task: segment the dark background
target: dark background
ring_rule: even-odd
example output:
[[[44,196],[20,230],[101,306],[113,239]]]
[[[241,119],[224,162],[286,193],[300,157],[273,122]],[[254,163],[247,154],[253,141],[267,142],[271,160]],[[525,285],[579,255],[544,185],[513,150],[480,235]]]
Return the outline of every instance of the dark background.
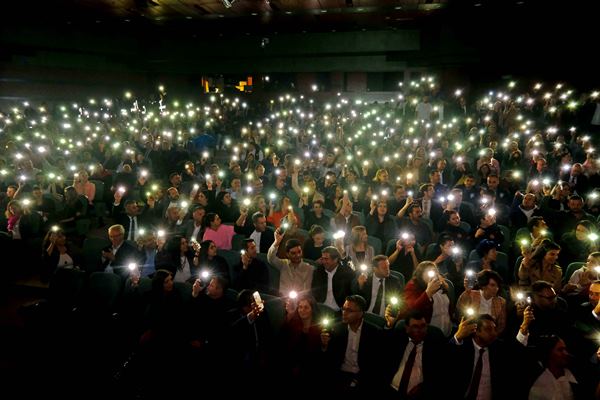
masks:
[[[455,86],[478,88],[506,79],[566,81],[584,90],[595,88],[599,82],[596,63],[598,2],[593,1],[485,0],[415,0],[385,1],[351,0],[272,0],[237,0],[229,9],[219,0],[149,0],[79,1],[71,0],[18,2],[10,0],[0,17],[0,100],[44,98],[75,98],[90,95],[120,95],[126,88],[138,93],[153,91],[160,82],[173,92],[189,95],[201,94],[201,78],[205,77],[223,85],[234,84],[250,75],[255,78],[254,93],[309,89],[315,82],[321,91],[377,92],[398,90],[397,83],[432,73],[445,85],[441,90],[453,90]],[[269,83],[262,84],[263,75],[270,75]]]

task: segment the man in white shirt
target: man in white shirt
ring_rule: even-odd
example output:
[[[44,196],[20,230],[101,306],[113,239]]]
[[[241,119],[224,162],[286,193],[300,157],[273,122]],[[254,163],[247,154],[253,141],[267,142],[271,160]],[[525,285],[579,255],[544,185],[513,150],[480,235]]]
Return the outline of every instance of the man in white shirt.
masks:
[[[339,311],[347,296],[351,294],[351,286],[354,279],[354,272],[347,264],[341,263],[341,255],[338,249],[332,246],[328,246],[322,250],[321,265],[317,267],[313,275],[312,286],[312,293],[318,303],[323,303],[335,311]]]
[[[517,370],[524,365],[514,361],[524,358],[525,345],[519,344],[511,346],[497,340],[498,336],[495,319],[486,313],[471,320],[462,320],[456,333],[451,341],[452,345],[450,357],[453,361],[453,367],[451,380],[453,384],[454,398],[470,400],[487,400],[509,398],[517,392],[515,377],[524,376],[524,371],[521,375]],[[525,338],[529,333],[525,327]],[[521,340],[524,334],[520,330]]]
[[[275,230],[275,240],[268,251],[267,257],[268,263],[280,271],[279,292],[286,297],[291,291],[302,292],[306,292],[310,290],[313,277],[313,267],[309,264],[302,261],[302,249],[300,241],[295,239],[291,239],[286,242],[286,250],[288,259],[280,259],[276,254],[284,235],[279,230]]]
[[[344,394],[369,393],[376,388],[374,384],[376,376],[376,368],[379,352],[377,348],[380,337],[380,329],[375,326],[364,321],[364,314],[367,305],[365,299],[358,295],[352,295],[347,297],[343,304],[342,311],[342,323],[335,326],[331,333],[325,333],[321,335],[322,347],[330,364],[335,368],[335,375],[332,383],[338,393]]]
[[[578,381],[568,368],[569,363],[571,356],[567,350],[565,342],[557,336],[547,336],[538,342],[538,347],[543,358],[542,363],[546,368],[533,384],[529,392],[529,400],[574,400],[575,398],[573,387],[577,387]]]
[[[417,311],[413,311],[404,319],[404,329],[394,329],[386,331],[390,339],[386,343],[386,351],[382,353],[381,370],[383,374],[382,383],[391,393],[390,398],[424,399],[437,398],[442,395],[444,389],[436,382],[442,374],[447,373],[444,369],[444,364],[439,361],[444,351],[446,340],[440,330],[428,324],[424,315]],[[386,315],[387,326],[393,329],[396,319],[389,311]]]
[[[359,275],[353,285],[353,292],[364,297],[368,305],[367,311],[384,317],[385,309],[392,296],[398,297],[401,292],[401,283],[399,279],[391,275],[389,257],[382,255],[377,255],[372,259],[373,273],[369,276],[364,272]]]

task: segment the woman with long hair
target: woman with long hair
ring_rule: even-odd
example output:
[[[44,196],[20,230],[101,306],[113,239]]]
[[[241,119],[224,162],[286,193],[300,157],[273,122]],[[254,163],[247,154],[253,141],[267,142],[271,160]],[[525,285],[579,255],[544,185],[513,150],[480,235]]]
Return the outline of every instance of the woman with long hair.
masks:
[[[196,254],[189,244],[187,238],[180,235],[174,235],[168,239],[164,247],[156,256],[156,261],[155,268],[169,270],[173,275],[174,282],[186,282],[193,283],[198,276],[198,263],[194,256]]]
[[[407,284],[404,291],[404,305],[403,314],[410,311],[418,311],[423,313],[428,323],[440,329],[446,336],[450,335],[452,329],[451,314],[451,303],[448,295],[449,285],[444,277],[439,272],[435,263],[428,261],[423,261],[418,265],[413,274],[412,278]]]
[[[352,228],[350,238],[350,243],[344,247],[339,246],[342,242],[340,240],[336,241],[336,246],[344,258],[349,257],[354,268],[357,269],[360,264],[369,264],[373,257],[375,256],[373,247],[368,244],[368,235],[365,227],[360,225]]]
[[[285,320],[280,333],[280,339],[282,355],[281,363],[283,370],[284,380],[294,387],[313,381],[318,377],[317,369],[321,351],[321,328],[318,323],[318,310],[316,300],[310,295],[304,294],[295,299],[288,298],[285,309],[286,313]]]
[[[213,241],[209,240],[204,240],[200,245],[199,249],[195,255],[195,263],[197,259],[197,265],[201,274],[205,269],[211,275],[217,275],[230,281],[229,267],[226,260],[221,256],[217,254],[217,247]]]
[[[544,239],[534,251],[527,251],[524,255],[518,271],[519,286],[529,286],[534,282],[542,280],[551,283],[555,290],[559,292],[562,285],[562,270],[557,262],[561,248],[558,244],[548,239]]]
[[[81,261],[81,251],[71,243],[69,242],[65,233],[58,225],[49,230],[44,238],[42,248],[42,257],[43,265],[42,278],[48,278],[52,272],[59,268],[72,269],[79,269]]]

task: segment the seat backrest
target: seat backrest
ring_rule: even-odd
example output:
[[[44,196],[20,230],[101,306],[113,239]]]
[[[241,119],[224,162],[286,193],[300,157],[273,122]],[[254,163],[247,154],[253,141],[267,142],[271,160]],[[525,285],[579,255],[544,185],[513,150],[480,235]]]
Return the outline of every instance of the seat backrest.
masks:
[[[364,315],[364,320],[369,323],[383,329],[386,325],[386,321],[384,317],[380,316],[380,315],[369,312],[365,312]]]
[[[95,311],[100,312],[109,313],[115,310],[123,285],[123,279],[118,275],[113,273],[99,272],[95,272],[90,275],[87,293],[88,297],[88,301],[87,305]]]
[[[428,218],[422,217],[421,220],[424,223],[428,226],[431,232],[433,232],[433,222],[432,220]]]
[[[363,227],[365,224],[365,217],[363,213],[362,212],[354,211],[353,210],[352,214],[358,216],[359,218],[360,223]]]
[[[581,268],[587,263],[583,262],[573,262],[568,265],[563,277],[563,281],[564,283],[568,282],[571,277],[576,270]]]
[[[225,259],[227,263],[229,268],[230,276],[234,276],[231,273],[236,265],[240,263],[241,257],[241,255],[239,251],[231,250],[219,250],[221,249],[217,250],[217,254],[221,256]]]
[[[398,239],[389,239],[386,245],[386,249],[385,254],[387,255],[391,255],[396,247],[396,244]]]
[[[403,292],[405,285],[405,278],[403,274],[401,272],[392,270],[391,269],[390,274],[393,276],[399,279],[401,283],[401,289]]]
[[[480,259],[479,255],[476,250],[471,250],[471,252],[469,254],[468,261],[476,261]]]
[[[329,209],[323,208],[323,215],[324,215],[330,218],[334,218],[335,217],[335,213],[334,211]],[[330,227],[323,227],[324,229],[328,229]]]
[[[99,203],[104,201],[104,192],[105,186],[103,181],[97,180],[90,180],[95,186],[95,190],[94,203]]]
[[[501,244],[501,249],[503,252],[507,252],[510,250],[511,242],[510,237],[511,239],[510,230],[508,227],[499,224],[498,227],[502,233],[504,237],[504,239],[502,243]]]
[[[60,310],[69,311],[71,310],[80,303],[86,281],[86,275],[83,271],[72,269],[58,268],[53,274],[50,279],[49,286],[49,295],[48,299],[52,307]]]
[[[382,243],[380,239],[374,236],[368,235],[368,244],[373,247],[374,251],[374,255],[377,255],[381,254],[382,248]]]
[[[257,258],[262,261],[267,265],[269,273],[269,285],[271,289],[272,289],[274,293],[279,293],[280,277],[280,270],[270,264],[267,259],[267,254],[262,253],[258,253]]]
[[[296,231],[297,233],[303,237],[304,241],[308,240],[309,238],[309,233],[308,231],[304,229],[298,228]]]
[[[265,309],[267,314],[270,326],[275,337],[277,337],[285,320],[285,300],[281,298],[267,294],[261,293],[261,297],[265,305]]]
[[[471,225],[468,223],[464,221],[461,221],[460,223],[460,227],[468,233],[470,233],[472,229]]]
[[[173,287],[173,289],[177,291],[180,295],[182,299],[184,304],[187,304],[192,298],[192,286],[190,283],[184,282],[174,282]]]
[[[319,324],[324,318],[328,318],[331,322],[332,321],[336,318],[337,314],[335,310],[328,306],[324,304],[320,303],[317,304],[318,308],[318,312]]]
[[[98,238],[89,238],[89,237],[84,240],[82,252],[83,252],[83,269],[88,272],[96,272],[101,270],[101,253],[102,249],[111,245],[110,241],[108,239]]]
[[[244,235],[239,234],[235,234],[232,239],[232,250],[238,250],[238,251],[244,248],[244,241],[247,237]]]

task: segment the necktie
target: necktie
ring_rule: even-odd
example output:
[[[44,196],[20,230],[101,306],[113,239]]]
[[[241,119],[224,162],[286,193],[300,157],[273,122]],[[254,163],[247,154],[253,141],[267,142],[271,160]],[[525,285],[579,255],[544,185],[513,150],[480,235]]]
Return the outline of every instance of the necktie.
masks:
[[[416,358],[417,352],[417,345],[413,343],[414,346],[409,355],[403,371],[401,379],[398,390],[401,396],[404,396],[407,392],[411,374],[413,369]]]
[[[479,350],[479,356],[474,370],[473,375],[466,398],[468,400],[474,400],[477,398],[482,371],[483,363],[482,359],[485,351],[483,348]]]
[[[129,217],[130,219],[130,223],[128,235],[128,240],[135,240],[135,232],[136,228],[135,217]]]
[[[373,309],[373,313],[378,314],[380,314],[381,304],[382,306],[383,288],[383,279],[379,279],[379,287],[377,293],[376,300]]]

